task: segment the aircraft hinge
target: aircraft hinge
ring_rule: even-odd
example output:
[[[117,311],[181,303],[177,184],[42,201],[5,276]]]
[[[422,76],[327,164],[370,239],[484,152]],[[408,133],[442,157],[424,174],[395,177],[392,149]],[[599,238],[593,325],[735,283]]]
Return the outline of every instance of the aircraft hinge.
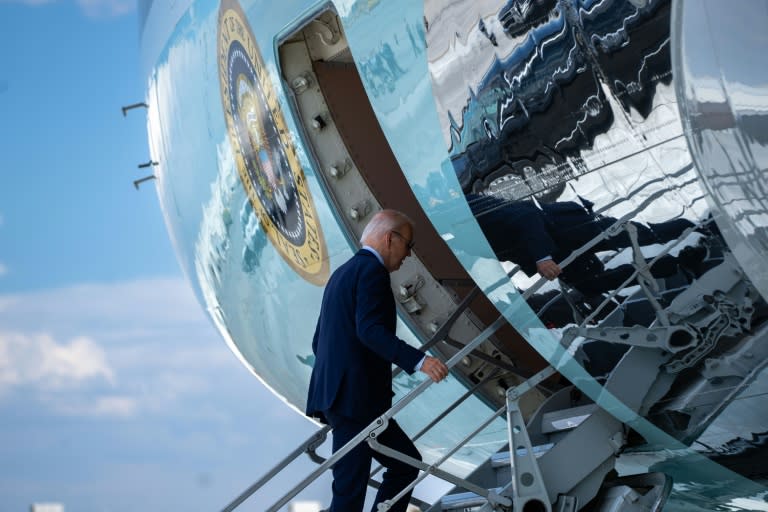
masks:
[[[336,179],[340,179],[346,175],[352,168],[352,164],[351,159],[347,158],[342,162],[336,163],[331,166],[328,171],[328,174],[332,177]]]
[[[305,72],[295,77],[291,82],[291,87],[295,94],[299,95],[303,93],[313,86],[316,82],[311,72]]]
[[[420,313],[424,306],[418,301],[417,293],[420,288],[424,285],[425,281],[421,275],[417,274],[417,275],[401,284],[398,289],[399,301],[408,313],[412,314],[416,314]]]
[[[353,205],[349,210],[349,214],[350,218],[356,221],[360,222],[370,213],[371,209],[371,203],[367,200],[363,200]]]

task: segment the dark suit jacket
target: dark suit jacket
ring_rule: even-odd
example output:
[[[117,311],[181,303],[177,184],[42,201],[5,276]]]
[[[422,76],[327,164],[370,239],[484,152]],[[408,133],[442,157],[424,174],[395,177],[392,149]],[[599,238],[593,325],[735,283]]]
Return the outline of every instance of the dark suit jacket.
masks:
[[[601,227],[589,213],[579,204],[572,202],[566,202],[543,204],[541,209],[529,201],[506,202],[492,196],[467,195],[469,205],[489,243],[499,259],[515,262],[530,276],[536,273],[536,262],[548,255],[559,262],[573,250],[579,247],[600,233]]]
[[[324,412],[330,410],[339,415],[369,423],[392,406],[392,362],[411,374],[424,354],[395,336],[396,312],[388,271],[370,251],[362,249],[333,273],[325,289],[318,321],[313,341],[313,351],[316,357],[309,387],[306,414],[325,421]]]

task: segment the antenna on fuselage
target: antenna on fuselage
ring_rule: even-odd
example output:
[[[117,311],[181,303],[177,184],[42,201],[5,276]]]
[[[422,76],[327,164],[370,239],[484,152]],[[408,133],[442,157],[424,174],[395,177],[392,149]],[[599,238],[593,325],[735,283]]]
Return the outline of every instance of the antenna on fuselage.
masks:
[[[133,183],[135,188],[138,190],[141,183],[154,179],[156,179],[156,175],[152,174],[142,178],[134,181]],[[142,164],[138,164],[137,168],[146,168],[158,165],[158,162],[151,159],[147,162]]]
[[[137,168],[147,168],[151,166],[155,166],[158,165],[158,162],[151,160],[150,160],[147,162],[142,164],[138,164]]]
[[[144,102],[141,102],[137,103],[121,107],[123,116],[125,117],[127,115],[127,111],[130,110],[141,107],[148,108],[148,104]]]
[[[121,107],[122,113],[125,118],[128,111],[134,109],[143,107],[148,109],[149,107],[146,102],[140,102],[132,104]],[[156,179],[156,175],[152,174],[133,181],[134,187],[138,190],[141,183],[151,180]],[[145,163],[139,164],[136,166],[140,169],[156,166],[158,165],[158,162],[153,160],[151,159]]]
[[[141,183],[151,180],[156,179],[156,176],[153,174],[140,179],[136,180],[133,181],[134,187],[138,190]]]

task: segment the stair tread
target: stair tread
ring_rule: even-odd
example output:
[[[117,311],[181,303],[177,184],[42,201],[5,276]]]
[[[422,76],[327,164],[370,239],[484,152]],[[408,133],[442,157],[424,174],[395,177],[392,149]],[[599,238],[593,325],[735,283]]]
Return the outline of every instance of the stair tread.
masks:
[[[594,404],[587,404],[589,405],[577,406],[572,408],[554,411],[543,414],[541,422],[542,422],[541,430],[544,434],[562,431],[572,429],[578,426],[596,410],[597,406]]]
[[[463,508],[482,505],[486,503],[486,499],[484,497],[472,492],[462,492],[460,493],[456,493],[444,496],[441,499],[441,506],[444,511],[459,508]],[[494,489],[497,491],[500,489]]]

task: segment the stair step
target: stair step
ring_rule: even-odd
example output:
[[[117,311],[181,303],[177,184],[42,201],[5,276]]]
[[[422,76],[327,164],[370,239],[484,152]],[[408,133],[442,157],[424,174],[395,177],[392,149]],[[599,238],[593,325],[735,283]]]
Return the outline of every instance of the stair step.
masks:
[[[575,428],[581,424],[585,420],[596,410],[597,406],[594,404],[590,404],[543,414],[542,419],[541,432],[545,434],[563,431]]]
[[[463,492],[444,496],[441,500],[441,509],[445,512],[455,510],[460,510],[463,512],[473,507],[479,507],[485,504],[488,501],[483,497],[477,494],[470,492]]]

